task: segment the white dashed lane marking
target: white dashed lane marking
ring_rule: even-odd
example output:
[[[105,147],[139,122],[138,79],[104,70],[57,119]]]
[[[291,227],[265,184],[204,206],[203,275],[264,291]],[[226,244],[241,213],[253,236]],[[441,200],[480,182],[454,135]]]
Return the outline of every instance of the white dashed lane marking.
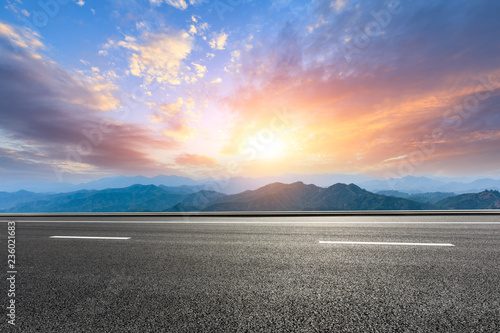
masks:
[[[342,241],[319,241],[319,243],[324,244],[341,244],[362,245],[388,245],[419,246],[455,246],[455,245],[447,243],[410,243],[388,242],[364,242]]]
[[[115,240],[127,240],[131,238],[132,237],[103,237],[83,236],[51,236],[48,238],[59,239],[96,239]]]

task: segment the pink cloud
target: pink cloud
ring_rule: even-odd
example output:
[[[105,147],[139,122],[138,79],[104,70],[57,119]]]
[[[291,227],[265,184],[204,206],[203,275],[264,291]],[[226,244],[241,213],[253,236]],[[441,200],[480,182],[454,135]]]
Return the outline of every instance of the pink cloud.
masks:
[[[182,153],[184,154],[179,155],[175,158],[175,162],[179,165],[192,167],[209,168],[214,168],[218,166],[218,164],[215,159],[204,155],[191,154],[187,153]]]

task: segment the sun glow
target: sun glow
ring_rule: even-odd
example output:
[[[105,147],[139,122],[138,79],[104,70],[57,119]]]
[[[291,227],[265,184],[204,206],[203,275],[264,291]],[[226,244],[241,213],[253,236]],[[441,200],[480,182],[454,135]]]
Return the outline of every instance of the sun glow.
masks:
[[[267,143],[263,148],[258,154],[258,158],[263,159],[276,159],[281,158],[285,156],[286,147],[287,147],[283,140],[276,138],[274,138],[271,142]]]

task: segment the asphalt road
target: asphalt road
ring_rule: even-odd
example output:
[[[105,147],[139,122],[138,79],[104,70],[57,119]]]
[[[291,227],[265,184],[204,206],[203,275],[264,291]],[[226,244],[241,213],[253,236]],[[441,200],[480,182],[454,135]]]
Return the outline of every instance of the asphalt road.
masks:
[[[8,282],[3,278],[0,292],[5,318],[0,325],[1,332],[315,332],[500,332],[500,224],[498,216],[470,220],[488,222],[481,224],[450,218],[421,217],[403,218],[290,217],[246,218],[157,218],[141,223],[130,221],[139,219],[101,218],[102,222],[49,222],[55,218],[45,218],[46,222],[31,222],[34,218],[16,224],[16,327],[6,323]],[[356,244],[324,244],[319,241],[333,241],[454,244],[454,246]],[[1,231],[2,275],[6,277],[7,263],[6,222],[1,222]],[[61,239],[50,236],[130,237],[130,239]]]

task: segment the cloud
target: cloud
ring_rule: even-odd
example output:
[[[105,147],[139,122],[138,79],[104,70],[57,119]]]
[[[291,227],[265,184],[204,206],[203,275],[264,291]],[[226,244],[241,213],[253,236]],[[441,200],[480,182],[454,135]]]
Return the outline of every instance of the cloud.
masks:
[[[188,5],[185,0],[150,0],[150,3],[156,6],[160,6],[163,2],[178,9],[183,10],[187,9]]]
[[[38,33],[31,30],[27,28],[23,30],[19,29],[7,24],[0,21],[0,36],[4,39],[3,43],[5,48],[12,52],[21,51],[27,53],[29,53],[31,57],[38,57],[37,51],[46,48],[40,40],[40,36]]]
[[[104,77],[105,73],[89,71],[89,76],[82,74],[71,74],[56,63],[37,52],[44,47],[35,34],[6,24],[0,23],[0,88],[0,133],[3,158],[10,158],[10,164],[6,163],[1,166],[11,172],[15,172],[12,168],[23,169],[14,165],[22,164],[29,169],[35,166],[46,172],[54,167],[62,173],[134,171],[139,172],[143,170],[161,170],[161,163],[150,156],[152,149],[178,148],[178,142],[169,137],[153,134],[150,129],[109,119],[104,111],[114,109],[120,105],[120,101],[114,95],[114,85]],[[51,175],[55,178],[55,173],[51,171]],[[11,155],[6,151],[13,151]]]
[[[1,70],[3,74],[1,83],[5,86],[4,93],[11,91],[14,95],[24,88],[30,87],[30,95],[43,99],[55,98],[60,104],[66,102],[84,105],[95,110],[108,110],[118,105],[119,101],[114,94],[116,87],[97,72],[90,76],[74,76],[65,71],[50,59],[45,59],[43,55],[38,52],[46,47],[40,41],[37,34],[28,30],[18,29],[0,22],[0,46],[3,53]],[[6,95],[4,102],[14,103],[13,97]],[[7,109],[3,112],[16,112],[15,110]],[[54,94],[52,89],[57,89],[58,94]],[[38,107],[43,108],[45,103],[41,103]],[[15,85],[14,82],[18,82],[20,86]],[[8,80],[12,80],[10,85]],[[39,85],[34,84],[37,81]]]
[[[185,0],[165,0],[166,3],[178,9],[182,9],[183,10],[187,8],[188,6]]]
[[[179,155],[175,159],[175,163],[182,166],[185,166],[201,168],[215,168],[219,166],[215,159],[204,155],[201,155],[184,153]]]
[[[199,64],[193,63],[191,64],[195,67],[197,74],[198,77],[203,78],[205,74],[207,71],[207,67]]]
[[[195,5],[200,5],[200,4],[208,2],[210,0],[189,0],[189,3],[192,5],[197,6]]]
[[[208,23],[204,22],[203,23],[193,24],[190,25],[189,29],[189,33],[192,35],[197,35],[202,36],[204,37],[202,38],[206,39],[206,37],[202,35],[206,34],[205,33],[209,28],[209,27]],[[197,22],[196,20],[195,23]]]
[[[189,124],[198,120],[198,115],[193,113],[194,104],[194,100],[190,98],[186,101],[182,98],[178,98],[175,103],[166,103],[154,106],[156,113],[149,117],[151,122],[155,124],[164,124],[163,134],[169,137],[172,137],[180,141],[184,141],[195,137],[196,129]]]
[[[142,35],[139,41],[132,37],[128,37],[116,44],[131,51],[132,53],[129,59],[129,65],[130,73],[135,76],[144,77],[148,84],[154,81],[161,83],[167,83],[173,85],[180,85],[182,80],[180,76],[183,68],[183,60],[187,58],[191,51],[193,46],[193,38],[186,32],[182,30],[177,32],[167,33],[151,33],[147,32]]]
[[[42,177],[51,172],[52,170],[48,164],[37,161],[39,158],[38,153],[28,150],[9,149],[0,147],[0,171],[4,177],[9,176],[16,179],[23,178],[23,179],[30,178]]]
[[[212,49],[223,50],[224,50],[226,45],[228,34],[227,34],[222,31],[218,34],[214,33],[212,38],[209,42],[209,44]]]
[[[371,36],[366,46],[356,48],[351,59],[346,59],[345,48],[354,49],[357,31],[376,19],[372,15],[388,8],[383,1],[376,1],[358,6],[342,1],[342,8],[330,7],[322,3],[310,8],[311,15],[297,18],[292,24],[285,20],[274,24],[282,25],[280,30],[261,28],[267,33],[252,41],[260,47],[244,48],[245,41],[235,44],[238,54],[227,67],[228,72],[239,86],[225,101],[236,117],[233,133],[223,151],[227,153],[242,153],[241,147],[261,130],[269,128],[273,109],[284,108],[293,115],[291,123],[280,134],[280,139],[288,143],[294,152],[288,168],[303,171],[308,168],[322,172],[341,171],[381,172],[389,165],[396,168],[407,160],[393,158],[399,156],[408,156],[431,138],[433,129],[444,128],[453,140],[440,146],[458,153],[453,157],[438,150],[426,156],[427,165],[448,165],[445,172],[452,172],[459,158],[472,169],[474,162],[466,157],[480,155],[481,144],[488,146],[483,155],[497,153],[490,144],[475,142],[473,150],[464,149],[464,154],[458,155],[459,148],[472,137],[469,133],[478,131],[480,137],[487,137],[499,120],[494,115],[494,101],[500,93],[500,61],[493,51],[496,47],[493,31],[500,29],[500,24],[485,1],[478,6],[464,3],[463,7],[453,6],[447,2],[419,4],[405,4],[401,12],[393,15],[380,34]],[[462,120],[459,129],[443,124],[443,117],[465,100],[474,96],[476,90],[486,97],[480,101],[479,111]],[[495,83],[491,89],[480,82],[491,75]],[[320,155],[324,169],[313,158]],[[419,165],[419,171],[431,170]]]
[[[163,3],[165,3],[176,8],[180,10],[184,10],[188,8],[188,3],[184,0],[149,0],[151,4],[155,6],[159,6]],[[193,6],[194,5],[195,6],[207,1],[209,0],[189,0],[189,4]],[[192,19],[195,23],[196,21],[196,17],[192,15]]]
[[[342,10],[347,4],[347,1],[345,0],[335,0],[331,2],[330,7],[334,9],[334,10],[338,12]]]

